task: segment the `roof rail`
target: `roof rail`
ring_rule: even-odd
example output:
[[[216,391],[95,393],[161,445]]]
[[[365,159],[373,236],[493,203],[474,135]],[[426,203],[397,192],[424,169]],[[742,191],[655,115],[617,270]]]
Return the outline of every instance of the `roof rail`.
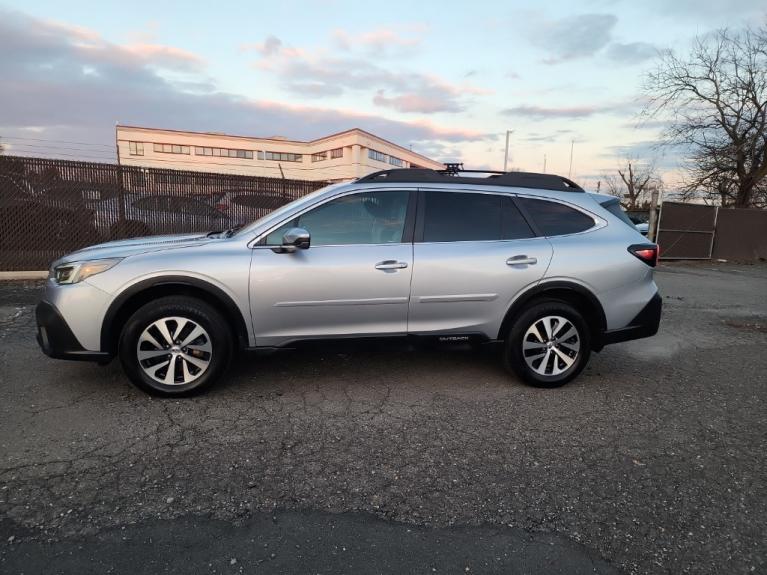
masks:
[[[528,188],[574,192],[584,192],[583,188],[566,178],[558,175],[527,172],[499,172],[483,170],[462,170],[458,172],[454,169],[441,171],[422,168],[404,168],[374,172],[358,179],[357,183],[377,183],[381,182],[402,183],[435,183],[452,184],[459,183]],[[479,177],[454,175],[458,173],[480,173],[489,174],[486,178]]]

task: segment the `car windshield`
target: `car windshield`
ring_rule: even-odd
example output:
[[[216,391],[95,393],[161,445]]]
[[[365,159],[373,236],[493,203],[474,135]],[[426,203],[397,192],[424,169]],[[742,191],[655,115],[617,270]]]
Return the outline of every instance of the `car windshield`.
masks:
[[[329,190],[344,184],[331,184],[295,200],[273,211],[245,226],[238,230],[234,235],[239,236],[247,235],[257,228],[263,223],[272,219],[277,219],[284,214],[288,213],[296,207],[306,203],[310,203],[313,199],[323,194]]]

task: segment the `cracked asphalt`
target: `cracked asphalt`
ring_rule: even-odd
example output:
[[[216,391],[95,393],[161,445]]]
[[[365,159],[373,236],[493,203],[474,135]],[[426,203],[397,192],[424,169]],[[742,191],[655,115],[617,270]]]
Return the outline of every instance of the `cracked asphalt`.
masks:
[[[240,359],[223,384],[204,396],[180,400],[158,400],[133,389],[115,363],[106,367],[44,358],[34,342],[34,308],[40,284],[5,282],[0,291],[0,573],[432,573],[767,573],[767,409],[767,265],[663,264],[656,275],[666,306],[660,332],[655,338],[611,346],[595,356],[579,380],[557,390],[532,389],[505,373],[491,350],[386,348],[316,349]]]

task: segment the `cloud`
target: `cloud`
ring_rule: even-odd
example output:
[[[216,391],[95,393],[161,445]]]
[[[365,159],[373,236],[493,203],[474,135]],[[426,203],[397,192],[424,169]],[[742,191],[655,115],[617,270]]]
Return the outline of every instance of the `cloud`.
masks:
[[[334,31],[333,36],[336,46],[342,50],[349,51],[360,49],[371,55],[378,57],[400,55],[411,53],[420,45],[425,27],[411,25],[398,29],[383,27],[364,32],[352,33],[339,29]]]
[[[174,47],[158,44],[138,43],[124,46],[125,50],[149,64],[163,66],[178,69],[184,69],[201,71],[204,66],[204,60],[197,55],[187,51]]]
[[[158,127],[262,135],[278,133],[297,139],[311,139],[358,126],[397,143],[464,142],[484,139],[484,134],[425,122],[403,122],[351,111],[304,106],[293,106],[216,91],[202,73],[184,75],[185,83],[173,81],[157,67],[172,68],[188,73],[190,59],[184,54],[168,49],[122,46],[105,41],[91,31],[35,19],[20,13],[0,9],[0,53],[14,55],[0,60],[0,75],[3,79],[3,88],[0,92],[0,130],[4,136],[23,136],[32,127],[46,139],[77,140],[112,151],[115,122]]]
[[[546,64],[555,64],[592,56],[610,43],[612,31],[618,20],[616,16],[611,14],[583,14],[557,20],[550,20],[532,24],[533,30],[528,32],[528,36],[534,45],[548,53],[547,57],[542,61]]]
[[[242,44],[240,47],[240,51],[245,51],[254,50],[265,56],[270,56],[279,53],[283,45],[281,40],[277,37],[273,35],[269,35],[263,42],[252,44]]]
[[[683,18],[687,21],[693,20],[702,21],[713,24],[717,27],[725,26],[729,23],[740,21],[753,21],[751,17],[762,18],[766,17],[764,0],[729,0],[725,2],[718,0],[646,0],[645,5],[655,13],[674,19]]]
[[[378,60],[354,52],[350,42],[347,54],[321,49],[310,50],[286,46],[280,42],[269,55],[256,62],[256,67],[274,74],[281,80],[283,88],[293,93],[303,95],[310,92],[314,97],[339,96],[349,91],[370,93],[374,104],[404,113],[456,113],[465,110],[474,97],[489,92],[466,83],[454,84],[431,74],[393,70],[380,64]],[[371,44],[372,39],[363,35]]]
[[[373,102],[377,105],[394,109],[401,112],[408,113],[418,112],[423,113],[446,112],[456,112],[460,111],[464,108],[453,101],[432,99],[426,94],[409,93],[392,97],[387,97],[384,90],[379,90],[373,98]]]
[[[531,105],[521,105],[514,107],[505,109],[500,112],[505,115],[526,117],[533,119],[546,119],[569,118],[573,119],[584,118],[599,114],[610,112],[619,108],[615,105],[593,106],[547,107]]]
[[[612,60],[620,63],[633,64],[640,63],[653,58],[658,54],[658,49],[652,44],[644,42],[621,43],[615,42],[608,46],[606,53],[607,57]]]
[[[562,129],[552,133],[542,134],[535,132],[530,133],[520,139],[529,142],[542,142],[549,143],[557,141],[563,136],[569,134],[573,134],[574,130]]]
[[[631,159],[637,161],[649,162],[658,169],[663,171],[679,169],[684,163],[685,159],[688,155],[687,150],[682,146],[668,146],[662,145],[658,140],[644,140],[622,145],[608,146],[601,155],[603,158],[626,159]]]

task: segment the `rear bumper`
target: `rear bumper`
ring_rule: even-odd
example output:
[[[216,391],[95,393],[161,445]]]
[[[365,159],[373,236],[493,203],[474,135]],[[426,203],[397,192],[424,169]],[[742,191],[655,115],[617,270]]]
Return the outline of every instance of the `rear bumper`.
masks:
[[[36,308],[37,334],[36,339],[43,352],[51,358],[102,362],[111,360],[111,354],[104,352],[97,352],[85,350],[79,342],[69,326],[55,306],[46,301],[41,301]]]
[[[634,317],[627,327],[618,329],[605,331],[602,335],[600,348],[606,345],[643,338],[650,337],[656,334],[659,327],[662,309],[662,298],[657,291],[655,294],[642,310]]]

